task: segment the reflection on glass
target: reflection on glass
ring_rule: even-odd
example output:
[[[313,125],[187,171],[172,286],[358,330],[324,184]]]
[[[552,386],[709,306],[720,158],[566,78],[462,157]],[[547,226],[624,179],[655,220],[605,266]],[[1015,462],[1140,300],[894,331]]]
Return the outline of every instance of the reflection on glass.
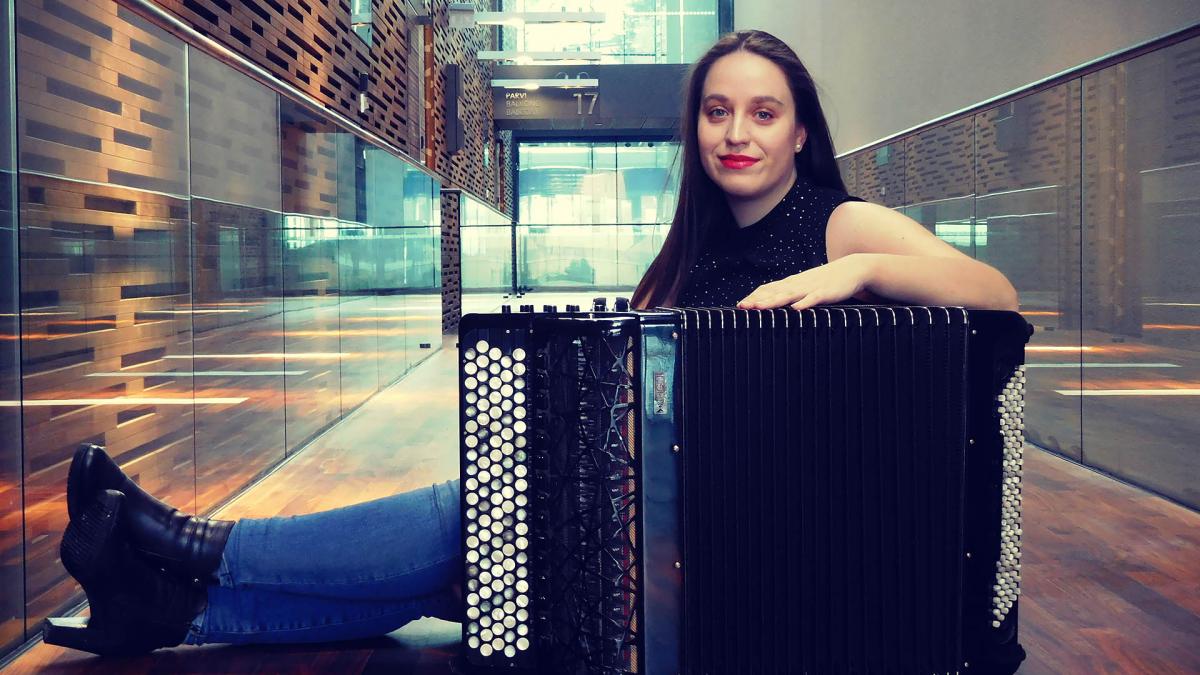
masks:
[[[342,182],[354,183],[352,137],[295,103],[280,99],[280,145],[282,172],[283,222],[282,244],[284,353],[283,376],[285,390],[286,448],[291,452],[341,416],[341,349],[339,331],[338,215],[341,208],[353,206],[354,190],[342,190]]]
[[[519,208],[522,222],[530,224],[585,223],[618,223],[617,195],[616,144],[562,143],[524,144],[519,144]]]
[[[1081,425],[1078,401],[1054,393],[1063,387],[1076,388],[1078,380],[1079,310],[1078,249],[1079,233],[1078,176],[1075,169],[1079,164],[1078,84],[1077,80],[975,115],[976,154],[976,256],[1005,273],[1019,291],[1022,312],[1037,329],[1026,350],[1030,367],[1027,385],[1026,433],[1031,442],[1080,459]]]
[[[857,159],[860,155],[850,155],[837,158],[837,161],[843,182],[849,195],[860,196],[860,192],[858,187],[857,164]]]
[[[1194,447],[1198,421],[1192,402],[1200,392],[1200,376],[1192,365],[1200,333],[1200,288],[1193,272],[1200,212],[1200,120],[1189,84],[1200,76],[1200,39],[1194,38],[990,109],[838,160],[849,191],[903,211],[955,246],[1003,271],[1019,290],[1022,314],[1037,328],[1027,350],[1027,437],[1033,442],[1195,506],[1200,503],[1200,454]]]
[[[245,399],[234,406],[198,406],[196,413],[196,480],[198,509],[209,508],[283,458],[285,451],[284,359],[277,357],[285,352],[283,302],[280,125],[276,95],[272,91],[193,48],[189,52],[189,77],[194,275],[194,359],[191,369],[211,376],[195,378],[196,398],[232,396]]]
[[[6,5],[0,5],[0,93],[3,99],[0,109],[0,400],[20,400],[18,297],[18,273],[16,215],[16,183],[14,175],[14,110],[10,104],[13,95],[10,66],[13,62],[13,49]],[[20,525],[22,502],[21,478],[21,412],[19,407],[1,407],[0,412],[0,516],[9,526],[0,529],[0,554],[6,562],[0,566],[0,651],[6,651],[24,639],[24,582],[23,531]]]
[[[411,367],[413,353],[438,344],[438,321],[409,322],[408,292],[437,301],[439,282],[437,183],[394,158],[376,157],[370,173],[364,155],[367,145],[310,110],[280,100],[272,91],[180,41],[118,4],[15,2],[21,28],[15,42],[19,100],[0,114],[0,402],[0,515],[19,524],[0,533],[0,650],[35,630],[42,618],[82,599],[58,562],[57,546],[66,522],[64,487],[70,457],[80,442],[100,442],[146,490],[187,511],[204,511],[227,498],[343,414],[343,382],[352,404]],[[10,58],[3,59],[0,90],[10,96]],[[14,42],[0,11],[0,49]],[[20,175],[13,177],[14,157],[20,157]]]
[[[442,311],[441,278],[441,227],[440,186],[434,178],[411,166],[406,186],[406,245],[404,249],[406,273],[403,283],[408,314],[406,351],[412,366],[428,357],[441,341]]]
[[[501,290],[510,289],[512,285],[512,225],[509,217],[479,202],[469,195],[460,193],[460,241],[462,286],[464,291]]]
[[[678,192],[677,143],[623,142],[619,143],[521,143],[521,173],[518,181],[521,224],[516,231],[518,285],[540,288],[615,289],[627,290],[635,286],[661,247],[667,226],[675,211]],[[486,246],[498,252],[505,246],[497,233],[476,233],[462,246],[474,256]],[[479,264],[491,274],[502,274],[496,262]],[[489,288],[481,284],[473,289]]]
[[[1200,345],[1200,281],[1195,273],[1195,256],[1200,247],[1200,122],[1193,83],[1200,75],[1198,37],[1086,76],[1083,82],[1084,164],[1083,179],[1084,232],[1083,293],[1083,372],[1081,392],[1084,461],[1170,496],[1195,508],[1200,508],[1200,453],[1194,441],[1200,429],[1196,395],[1200,395],[1200,368],[1195,357]]]
[[[976,228],[974,189],[974,135],[973,120],[968,118],[927,130],[905,139],[905,157],[904,206],[900,210],[967,255],[975,257],[975,238],[979,236],[982,245],[986,245],[986,228]]]
[[[520,225],[517,229],[518,253],[518,284],[538,288],[618,288],[617,236],[618,227],[610,225],[584,225],[532,226]]]
[[[22,393],[4,398],[28,400],[22,411],[25,489],[26,626],[35,630],[42,618],[76,599],[77,587],[60,566],[57,546],[66,522],[64,490],[68,461],[80,441],[106,443],[114,457],[146,488],[185,509],[194,508],[192,367],[179,357],[191,355],[187,153],[184,53],[182,43],[121,7],[80,3],[68,18],[51,3],[18,2],[14,5],[22,30],[16,34],[20,173],[19,177]],[[83,32],[69,19],[93,21],[97,32]],[[93,44],[58,39],[66,35],[86,36]],[[108,31],[122,40],[103,39]]]
[[[906,153],[904,141],[896,141],[869,151],[864,155],[860,155],[856,165],[857,171],[857,195],[869,201],[897,209],[905,204]]]
[[[338,250],[338,269],[340,284],[340,341],[343,358],[341,372],[342,407],[344,413],[358,406],[377,390],[379,385],[378,356],[379,347],[378,338],[379,314],[375,295],[376,273],[373,228],[343,223],[339,229]]]

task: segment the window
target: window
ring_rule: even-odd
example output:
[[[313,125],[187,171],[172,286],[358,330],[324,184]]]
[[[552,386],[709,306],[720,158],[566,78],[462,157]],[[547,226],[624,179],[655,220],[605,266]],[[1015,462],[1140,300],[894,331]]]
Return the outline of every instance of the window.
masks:
[[[372,0],[351,0],[351,23],[352,29],[368,46],[372,46]]]

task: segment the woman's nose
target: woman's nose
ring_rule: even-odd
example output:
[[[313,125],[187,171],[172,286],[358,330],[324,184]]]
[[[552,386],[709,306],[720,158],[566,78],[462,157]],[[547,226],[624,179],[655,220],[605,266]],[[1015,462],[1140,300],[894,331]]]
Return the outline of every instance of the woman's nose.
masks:
[[[732,145],[740,145],[747,142],[747,122],[743,115],[734,115],[727,126],[726,131],[726,143]]]

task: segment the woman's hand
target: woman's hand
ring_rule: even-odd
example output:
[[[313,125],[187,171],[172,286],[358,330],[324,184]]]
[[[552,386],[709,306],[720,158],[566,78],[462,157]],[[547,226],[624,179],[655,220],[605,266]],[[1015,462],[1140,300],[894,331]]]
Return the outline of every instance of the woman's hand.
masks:
[[[850,254],[818,267],[760,286],[738,303],[738,309],[770,309],[788,306],[800,310],[823,304],[832,304],[848,299],[866,290],[872,274],[868,256]]]

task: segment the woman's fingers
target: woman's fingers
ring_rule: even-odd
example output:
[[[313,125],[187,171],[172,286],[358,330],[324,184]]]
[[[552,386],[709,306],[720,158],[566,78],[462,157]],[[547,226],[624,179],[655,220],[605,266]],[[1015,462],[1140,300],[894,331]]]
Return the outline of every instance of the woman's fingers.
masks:
[[[775,291],[761,294],[756,291],[738,304],[740,309],[772,309],[782,307],[803,300],[811,294],[806,291],[800,291],[790,288],[788,292]]]

